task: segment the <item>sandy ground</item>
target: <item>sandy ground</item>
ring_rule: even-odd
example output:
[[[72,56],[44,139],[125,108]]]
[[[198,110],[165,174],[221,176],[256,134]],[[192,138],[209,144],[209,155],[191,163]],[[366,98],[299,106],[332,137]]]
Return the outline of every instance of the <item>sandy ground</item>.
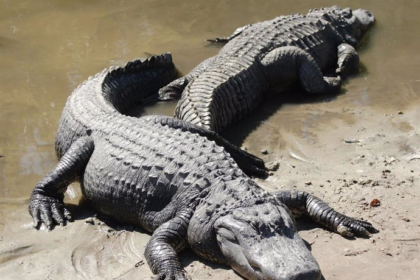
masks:
[[[366,68],[361,74],[344,85],[345,93],[327,102],[292,102],[292,106],[269,102],[258,109],[259,115],[246,119],[226,134],[228,139],[261,157],[268,163],[279,162],[281,167],[266,180],[256,180],[260,185],[270,191],[282,189],[300,189],[316,195],[344,214],[370,221],[379,231],[370,238],[348,240],[307,220],[298,220],[299,233],[309,245],[320,266],[325,279],[355,280],[420,279],[420,154],[419,103],[420,81],[418,75],[418,5],[415,1],[395,2],[364,1],[362,6],[373,10],[379,20],[365,50],[361,52],[361,60]],[[16,72],[8,71],[5,79],[23,73],[18,80],[24,88],[28,65],[34,65],[30,72],[37,72],[40,66],[27,58],[35,56],[42,62],[41,66],[48,70],[41,77],[33,76],[31,81],[41,81],[30,86],[42,95],[23,95],[18,103],[15,98],[16,81],[9,84],[10,95],[2,107],[7,125],[1,137],[14,136],[7,139],[7,144],[15,142],[26,150],[41,153],[38,161],[33,160],[37,172],[29,176],[21,176],[3,189],[0,198],[0,279],[149,279],[152,275],[144,259],[143,252],[150,235],[138,228],[120,224],[96,214],[80,201],[80,190],[77,184],[70,186],[66,199],[75,221],[64,227],[56,227],[53,231],[35,230],[27,210],[29,197],[22,199],[21,191],[14,193],[14,189],[32,187],[47,171],[53,161],[52,144],[59,112],[59,100],[41,94],[46,91],[65,100],[70,92],[80,81],[60,87],[50,81],[51,76],[66,77],[66,61],[74,62],[80,53],[85,53],[85,42],[80,52],[65,51],[62,60],[53,63],[41,56],[37,57],[30,40],[23,36],[22,44],[32,47]],[[225,35],[242,24],[233,21],[230,8],[224,13],[219,8],[207,14],[194,15],[194,18],[209,18],[210,24],[197,29],[195,20],[182,28],[197,30],[193,38],[190,33],[178,33],[179,26],[175,17],[172,31],[157,26],[156,34],[148,39],[156,45],[138,46],[132,49],[151,50],[157,53],[177,49],[176,64],[186,71],[210,55],[212,49],[204,48],[201,43],[190,45],[207,37],[203,31]],[[109,56],[101,54],[103,42],[120,42],[119,34],[133,26],[130,37],[137,38],[138,26],[133,24],[139,15],[135,9],[127,26],[117,14],[100,20],[99,35],[83,36],[83,29],[71,29],[69,42],[74,38],[87,38],[99,36],[99,42],[87,55],[98,53],[96,58],[80,57],[87,64],[74,64],[73,69],[86,71],[86,76],[95,73],[95,61],[110,57],[125,61],[132,58],[133,52],[121,57],[113,53]],[[184,266],[194,280],[228,280],[243,279],[228,267],[204,261],[188,250],[179,255]],[[33,124],[47,142],[27,143],[20,130],[28,125],[28,132]],[[39,39],[43,44],[35,46],[53,54],[53,41],[64,32],[60,29],[50,37]],[[86,17],[70,13],[63,21],[65,25],[73,26]],[[0,160],[5,162],[22,155],[6,154],[6,143]],[[298,5],[331,6],[330,1],[317,1],[317,5],[302,0]],[[0,179],[18,175],[0,167]],[[45,14],[41,13],[35,19],[39,19],[41,30],[45,29]],[[32,32],[34,24],[29,21],[20,28]],[[249,6],[249,13],[238,17],[248,19],[248,15],[253,15],[255,6]],[[212,25],[219,19],[229,20],[216,27]],[[294,12],[303,12],[310,8],[295,7]],[[286,11],[269,7],[276,15]],[[78,72],[68,72],[82,79],[85,75]],[[369,205],[376,198],[381,204],[375,207]],[[64,68],[58,73],[55,67],[62,64]],[[153,7],[147,11],[153,15],[162,13],[153,11]],[[189,58],[198,51],[196,61]],[[281,1],[293,6],[296,1]],[[173,41],[164,42],[173,33]],[[4,26],[10,27],[9,20],[4,20]],[[268,150],[268,155],[260,154],[263,149]],[[15,57],[23,56],[17,49]],[[36,176],[34,182],[25,181]],[[110,28],[114,22],[119,28]],[[26,113],[35,110],[38,115]],[[43,32],[34,32],[38,37]],[[264,17],[270,17],[266,10]]]
[[[323,116],[341,115],[341,117],[322,122],[320,127],[306,129],[307,137],[302,138],[280,125],[273,125],[295,108],[285,107],[260,126],[246,138],[243,145],[248,146],[250,151],[261,156],[268,162],[280,161],[280,169],[266,180],[256,180],[269,191],[294,188],[304,190],[316,195],[344,214],[370,221],[380,232],[367,239],[347,240],[306,220],[298,221],[301,235],[310,245],[313,254],[318,261],[325,279],[420,279],[420,211],[418,205],[420,193],[419,183],[420,139],[418,127],[419,111],[414,108],[401,111],[383,112],[372,111],[364,107],[349,107],[344,110],[339,106],[332,106],[333,102],[313,104],[302,104],[300,110],[321,110]],[[82,201],[78,204],[80,191],[77,185],[72,185],[67,199],[76,221],[62,228],[58,227],[50,232],[44,230],[36,231],[31,226],[31,219],[27,213],[28,200],[9,200],[3,202],[10,206],[0,219],[4,229],[0,237],[0,273],[2,279],[149,279],[152,275],[142,254],[150,236],[140,229],[118,224],[101,216],[97,217]],[[193,279],[215,280],[240,279],[231,269],[202,260],[188,250],[181,254],[182,263]],[[377,198],[381,204],[371,208],[370,202]],[[267,148],[269,155],[261,155],[262,148]],[[259,135],[268,135],[263,140]]]

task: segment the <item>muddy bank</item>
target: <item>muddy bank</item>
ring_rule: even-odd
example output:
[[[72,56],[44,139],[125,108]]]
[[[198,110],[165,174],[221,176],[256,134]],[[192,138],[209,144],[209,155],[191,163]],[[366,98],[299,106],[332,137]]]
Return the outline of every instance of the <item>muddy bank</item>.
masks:
[[[325,279],[416,279],[420,272],[417,264],[420,258],[419,243],[420,211],[418,207],[419,189],[420,136],[414,128],[419,117],[417,108],[408,108],[403,111],[380,113],[351,109],[348,114],[365,117],[346,125],[339,119],[323,124],[323,129],[314,128],[311,138],[302,138],[283,130],[281,125],[272,126],[271,119],[259,128],[270,134],[278,134],[277,141],[281,142],[287,139],[286,144],[266,146],[270,154],[262,156],[268,161],[279,161],[281,168],[266,180],[258,182],[269,191],[294,188],[310,192],[329,202],[331,206],[345,214],[371,221],[380,231],[368,239],[347,240],[306,220],[298,221],[301,235],[310,245],[312,251],[320,265]],[[138,228],[119,224],[102,216],[97,217],[78,197],[79,188],[75,185],[70,188],[77,196],[67,202],[74,204],[71,208],[76,220],[63,228],[57,227],[51,232],[32,230],[30,217],[26,214],[28,199],[2,200],[2,204],[9,206],[2,213],[2,232],[0,242],[0,269],[3,279],[53,279],[62,278],[101,279],[148,279],[151,274],[142,254],[150,235]],[[187,250],[181,256],[183,264],[194,279],[242,279],[229,269],[200,259]],[[251,145],[254,137],[252,133],[246,143],[252,152],[259,153],[260,146]],[[381,203],[375,207],[369,206],[375,198]],[[330,108],[329,113],[335,112]]]

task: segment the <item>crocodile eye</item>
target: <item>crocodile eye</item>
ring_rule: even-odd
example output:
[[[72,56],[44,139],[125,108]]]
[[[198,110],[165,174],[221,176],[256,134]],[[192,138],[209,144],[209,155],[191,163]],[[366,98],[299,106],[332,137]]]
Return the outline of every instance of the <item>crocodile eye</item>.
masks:
[[[352,15],[352,10],[350,8],[346,8],[342,10],[342,15],[343,13],[344,18],[350,18],[354,15]]]

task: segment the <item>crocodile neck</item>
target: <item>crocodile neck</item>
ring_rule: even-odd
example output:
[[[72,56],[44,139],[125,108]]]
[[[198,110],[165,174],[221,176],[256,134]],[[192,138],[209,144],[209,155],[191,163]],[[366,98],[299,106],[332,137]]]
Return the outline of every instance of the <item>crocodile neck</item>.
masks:
[[[206,259],[219,263],[224,263],[225,259],[219,249],[214,229],[214,224],[219,218],[232,213],[236,209],[250,206],[270,201],[275,201],[274,197],[269,194],[248,177],[240,176],[236,177],[228,176],[224,178],[218,178],[218,181],[214,183],[212,188],[208,192],[207,196],[201,199],[195,210],[190,222],[188,229],[188,241],[192,250],[200,256]]]

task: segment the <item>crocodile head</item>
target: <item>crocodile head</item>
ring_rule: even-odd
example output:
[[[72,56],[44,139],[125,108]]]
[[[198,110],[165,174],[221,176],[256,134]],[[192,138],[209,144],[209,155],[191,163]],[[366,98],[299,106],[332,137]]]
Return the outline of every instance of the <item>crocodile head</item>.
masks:
[[[320,279],[321,275],[320,269],[316,261],[298,234],[291,214],[287,208],[273,203],[265,203],[236,209],[232,213],[217,219],[214,225],[218,244],[222,254],[229,265],[237,272],[247,279],[256,280],[316,280]]]
[[[363,37],[366,32],[373,24],[375,20],[373,14],[368,11],[364,9],[358,9],[353,11],[349,8],[340,10],[339,14],[342,18],[347,24],[347,28],[356,39],[359,40]]]
[[[353,45],[357,45],[358,41],[363,37],[366,32],[374,23],[375,19],[372,13],[364,9],[360,9],[354,10],[347,8],[342,9],[336,6],[326,8],[314,9],[309,11],[308,16],[316,16],[322,18],[327,21],[339,31],[341,35],[343,35],[345,40],[349,43]]]

